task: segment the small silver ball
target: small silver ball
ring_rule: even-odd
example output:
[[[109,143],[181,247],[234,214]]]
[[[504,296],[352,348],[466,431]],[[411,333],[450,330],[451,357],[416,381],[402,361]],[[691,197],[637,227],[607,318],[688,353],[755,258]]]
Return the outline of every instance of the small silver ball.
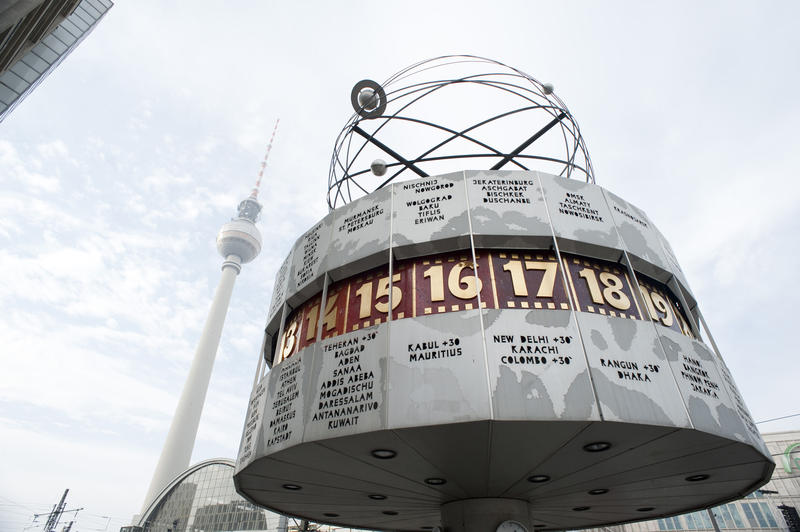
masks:
[[[381,159],[376,159],[371,163],[370,167],[373,174],[377,176],[382,176],[386,173],[387,169],[387,165],[385,161]]]
[[[362,108],[367,111],[371,111],[377,108],[379,103],[379,99],[375,91],[371,88],[368,87],[361,90],[358,95],[358,102],[361,107]]]
[[[542,85],[543,91],[545,95],[549,95],[553,93],[554,91],[554,87],[551,83],[546,83]]]

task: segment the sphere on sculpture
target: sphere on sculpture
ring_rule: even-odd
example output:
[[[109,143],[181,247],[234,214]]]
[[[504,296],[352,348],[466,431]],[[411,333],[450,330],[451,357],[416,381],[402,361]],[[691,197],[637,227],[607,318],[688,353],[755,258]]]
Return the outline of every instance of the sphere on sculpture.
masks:
[[[375,159],[370,166],[372,173],[376,176],[382,176],[386,174],[387,168],[386,162],[382,159]]]
[[[358,97],[358,102],[361,107],[368,111],[371,111],[377,108],[378,104],[378,99],[375,90],[368,88],[364,88],[359,92]]]

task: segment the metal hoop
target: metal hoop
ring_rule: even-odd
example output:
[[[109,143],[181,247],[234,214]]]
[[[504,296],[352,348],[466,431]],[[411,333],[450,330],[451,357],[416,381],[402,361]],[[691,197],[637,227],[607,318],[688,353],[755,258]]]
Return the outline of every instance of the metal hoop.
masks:
[[[357,83],[353,88],[351,92],[351,103],[355,111],[361,116],[366,119],[377,118],[383,114],[387,105],[387,98],[384,89],[376,82],[372,80],[366,79]],[[379,103],[377,107],[371,111],[367,110],[358,103],[358,96],[364,88],[369,88],[374,90],[379,99]]]
[[[368,78],[358,82],[351,91],[351,103],[355,112],[336,138],[329,171],[327,202],[332,209],[408,175],[423,177],[438,172],[443,162],[460,160],[486,165],[484,170],[498,170],[505,167],[541,170],[567,178],[579,177],[587,182],[595,183],[592,163],[576,120],[549,84],[542,83],[521,71],[494,60],[476,56],[461,55],[438,57],[416,63],[389,77],[382,85]],[[462,118],[464,114],[491,108],[500,102],[507,107],[500,112],[483,114],[470,125],[459,124],[455,127],[429,117],[430,106],[426,107],[426,114],[414,116],[417,102],[432,98],[437,101],[441,96],[468,86],[497,91],[497,99],[482,99],[463,105],[448,116]],[[532,118],[532,128],[511,146],[502,146],[509,140],[495,141],[485,138],[486,132],[499,130],[502,123],[519,119]],[[378,100],[378,106],[370,112],[359,103],[359,93],[366,88],[373,89]],[[383,177],[374,175],[370,169],[376,150],[392,173]],[[444,69],[468,70],[461,75],[448,77],[440,73]],[[420,148],[418,140],[438,136],[430,146]],[[397,145],[398,138],[415,147]],[[467,146],[465,152],[454,149],[455,145]],[[449,97],[444,103],[461,100]],[[518,105],[513,104],[514,97],[521,99]],[[453,170],[464,170],[464,166],[454,166]]]

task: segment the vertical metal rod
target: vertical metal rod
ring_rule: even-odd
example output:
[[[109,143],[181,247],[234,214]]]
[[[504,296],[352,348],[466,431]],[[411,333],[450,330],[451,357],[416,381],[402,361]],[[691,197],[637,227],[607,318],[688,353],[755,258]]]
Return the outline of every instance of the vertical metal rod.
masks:
[[[587,370],[587,375],[597,409],[600,420],[604,420],[601,404],[592,373],[591,366],[589,361],[581,327],[577,315],[578,301],[571,295],[570,285],[567,279],[567,266],[565,261],[562,256],[555,231],[554,224],[546,198],[546,194],[541,180],[537,174],[536,182],[544,204],[552,239],[553,251],[562,274],[562,280],[567,298],[571,303],[571,311],[572,315],[581,345],[581,349]]]
[[[466,172],[462,172],[462,180],[464,188],[465,200],[467,208],[467,216],[470,246],[471,254],[474,267],[473,274],[475,279],[476,295],[478,306],[479,319],[485,364],[485,373],[487,385],[489,392],[489,406],[490,418],[494,419],[494,410],[491,393],[491,378],[489,370],[488,350],[486,344],[486,338],[484,322],[484,310],[479,288],[480,286],[480,279],[478,271],[477,253],[475,247],[474,237],[471,214],[470,215],[471,207],[469,199],[469,188],[467,182]]]
[[[718,523],[714,514],[711,508],[706,509],[706,510],[709,516],[715,531],[716,532],[720,532],[720,529]]]
[[[255,372],[253,384],[251,389],[251,393],[254,391],[257,385],[260,380],[260,377],[263,360],[265,356],[266,346],[269,340],[269,336],[265,330],[263,338],[261,349],[259,350],[256,370]]]

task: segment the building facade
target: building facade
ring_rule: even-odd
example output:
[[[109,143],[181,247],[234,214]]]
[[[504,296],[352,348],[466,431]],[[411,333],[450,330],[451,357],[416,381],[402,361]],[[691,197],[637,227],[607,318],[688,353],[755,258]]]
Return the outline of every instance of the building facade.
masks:
[[[332,528],[285,517],[251,504],[236,493],[233,482],[234,462],[226,459],[212,459],[195,464],[172,481],[157,497],[134,525],[120,528],[120,532],[227,532],[231,531],[290,532],[305,531],[354,532],[348,529]]]
[[[121,530],[144,532],[243,531],[248,530],[270,531],[278,530],[280,516],[255,506],[242,499],[235,491],[232,480],[234,463],[220,458],[201,462],[191,467],[167,486],[141,517],[137,526],[125,527]]]
[[[18,0],[8,3],[0,12],[0,122],[54,69],[68,56],[92,30],[113,5],[112,0],[47,0],[41,1]]]
[[[768,433],[762,435],[776,466],[770,482],[746,497],[711,509],[711,513],[720,530],[763,531],[781,531],[800,532],[800,523],[798,519],[800,508],[800,430],[790,432]],[[712,517],[706,509],[677,516],[612,527],[615,532],[651,532],[709,530],[715,529]]]

